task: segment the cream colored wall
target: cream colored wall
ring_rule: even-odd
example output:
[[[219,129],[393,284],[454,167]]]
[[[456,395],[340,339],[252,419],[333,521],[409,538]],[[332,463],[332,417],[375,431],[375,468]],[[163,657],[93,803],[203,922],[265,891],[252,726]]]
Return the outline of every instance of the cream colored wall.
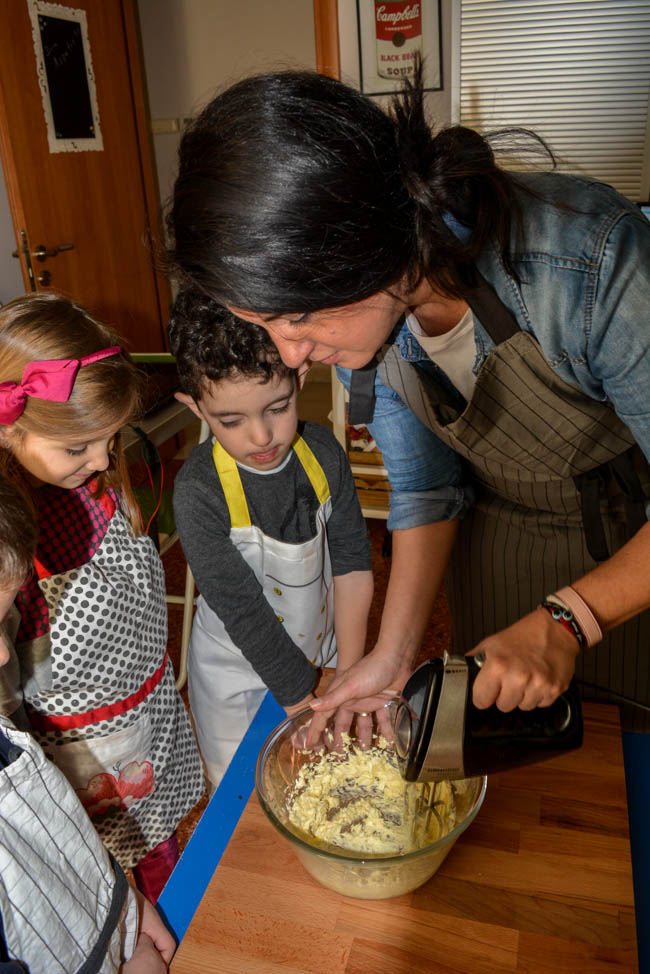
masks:
[[[193,114],[205,104],[215,92],[250,74],[273,69],[303,67],[312,69],[316,67],[313,9],[312,0],[137,0],[151,116],[154,123],[154,142],[161,196],[165,201],[172,187],[179,135],[173,128],[183,117]]]
[[[209,99],[214,91],[252,73],[280,67],[315,67],[313,7],[310,0],[175,0],[138,0],[151,110],[153,118],[192,113]]]
[[[316,68],[316,57],[312,0],[137,0],[140,23],[150,111],[154,127],[154,144],[161,199],[165,204],[173,185],[180,128],[183,118],[195,113],[219,90],[252,73],[289,67]],[[441,125],[450,121],[451,61],[451,12],[453,0],[441,0],[442,61],[444,89],[427,95],[431,118]],[[358,55],[356,21],[356,0],[338,0],[342,79],[358,84]]]

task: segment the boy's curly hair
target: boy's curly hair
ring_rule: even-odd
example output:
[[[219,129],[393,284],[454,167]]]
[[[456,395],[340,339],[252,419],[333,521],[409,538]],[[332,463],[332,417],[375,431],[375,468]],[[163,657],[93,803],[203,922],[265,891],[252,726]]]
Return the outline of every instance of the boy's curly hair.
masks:
[[[175,355],[182,391],[197,401],[202,397],[205,380],[217,381],[237,375],[258,376],[266,383],[274,376],[286,377],[295,376],[295,371],[284,364],[277,349],[264,329],[239,318],[218,302],[189,287],[179,292],[171,308],[168,327],[171,352]]]

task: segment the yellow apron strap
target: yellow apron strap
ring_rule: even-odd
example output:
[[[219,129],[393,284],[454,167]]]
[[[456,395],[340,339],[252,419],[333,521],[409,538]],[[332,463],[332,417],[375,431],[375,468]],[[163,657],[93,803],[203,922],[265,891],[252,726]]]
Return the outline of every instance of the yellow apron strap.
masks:
[[[215,439],[213,447],[213,460],[223,488],[230,515],[232,528],[251,527],[251,522],[248,507],[236,462]],[[312,451],[303,438],[297,435],[292,445],[318,498],[320,505],[324,504],[330,494],[329,486],[324,471]]]
[[[301,436],[296,436],[292,445],[312,485],[321,505],[325,503],[330,494],[329,486],[324,471],[310,448]]]
[[[251,527],[250,515],[236,462],[215,438],[212,454],[215,466],[223,488],[230,515],[232,528]]]

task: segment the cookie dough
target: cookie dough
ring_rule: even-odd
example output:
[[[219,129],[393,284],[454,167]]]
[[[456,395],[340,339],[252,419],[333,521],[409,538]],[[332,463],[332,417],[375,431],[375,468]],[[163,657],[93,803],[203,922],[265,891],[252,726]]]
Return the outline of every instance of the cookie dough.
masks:
[[[380,741],[379,745],[366,749],[351,744],[347,737],[342,751],[320,754],[301,768],[288,799],[289,819],[296,830],[312,844],[326,848],[338,847],[347,851],[364,855],[393,856],[411,852],[430,844],[453,829],[456,821],[456,812],[452,787],[446,780],[435,785],[435,805],[433,811],[426,809],[426,799],[430,785],[407,783],[401,776],[394,753]]]

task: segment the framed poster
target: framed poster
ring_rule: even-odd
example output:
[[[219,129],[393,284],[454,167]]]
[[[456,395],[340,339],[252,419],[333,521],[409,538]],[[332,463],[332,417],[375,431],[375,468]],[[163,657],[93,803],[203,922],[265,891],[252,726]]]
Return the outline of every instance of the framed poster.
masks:
[[[440,0],[356,0],[358,25],[360,90],[369,95],[391,94],[400,90],[402,80],[413,76],[417,56],[422,59],[425,90],[442,90],[441,18]]]
[[[53,153],[62,152],[99,151],[103,150],[95,81],[88,35],[86,12],[45,0],[27,0],[32,27],[36,68],[46,123],[49,151]]]

